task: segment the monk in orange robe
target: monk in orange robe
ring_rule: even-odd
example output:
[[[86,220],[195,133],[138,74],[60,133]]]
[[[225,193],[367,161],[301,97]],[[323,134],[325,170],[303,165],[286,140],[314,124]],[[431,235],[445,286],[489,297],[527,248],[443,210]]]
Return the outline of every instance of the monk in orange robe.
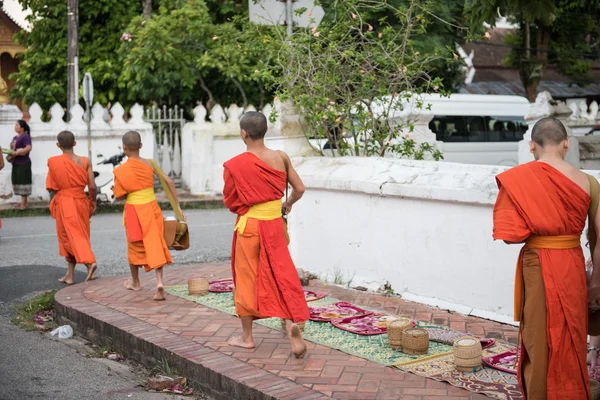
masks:
[[[73,133],[64,130],[57,136],[57,146],[62,150],[63,155],[52,157],[48,160],[48,173],[46,183],[46,188],[52,195],[50,206],[51,215],[56,221],[56,229],[59,246],[59,254],[67,259],[68,267],[67,274],[58,281],[70,285],[74,283],[74,271],[77,264],[85,264],[89,270],[85,281],[95,278],[96,262],[90,243],[90,219],[95,212],[96,187],[91,163],[84,157],[77,156],[74,152],[74,147],[76,143]],[[88,187],[89,199],[84,192],[86,186]]]
[[[150,161],[140,157],[139,153],[142,146],[140,133],[129,131],[123,137],[123,151],[128,158],[126,163],[118,167],[114,171],[115,178],[113,191],[116,198],[120,200],[125,200],[124,213],[124,222],[128,245],[128,258],[132,279],[125,282],[125,287],[130,290],[141,291],[141,285],[139,279],[139,268],[144,267],[146,272],[154,270],[156,275],[157,287],[154,299],[158,301],[165,300],[163,277],[163,266],[173,262],[167,245],[164,239],[164,221],[162,212],[156,200],[154,192],[154,179],[155,171]],[[172,181],[167,175],[160,171],[172,192],[178,206],[180,208],[175,187]]]
[[[520,322],[521,351],[518,374],[520,385],[526,399],[578,400],[590,398],[589,379],[586,361],[588,298],[584,257],[580,240],[590,205],[590,181],[588,176],[564,161],[569,143],[566,130],[560,121],[546,117],[535,124],[532,131],[531,151],[536,161],[513,168],[497,176],[497,182],[500,190],[494,210],[494,239],[512,243],[525,243],[518,261],[515,285],[515,320]],[[599,223],[592,221],[592,229]]]
[[[242,322],[243,335],[230,340],[229,345],[246,348],[255,348],[252,332],[253,319],[273,317],[284,319],[293,354],[299,359],[305,356],[307,347],[296,323],[308,320],[309,316],[308,308],[300,281],[287,246],[284,221],[282,215],[291,211],[293,204],[301,198],[304,192],[304,187],[287,154],[265,148],[264,137],[267,131],[267,121],[264,115],[258,112],[247,112],[240,121],[241,135],[248,151],[224,163],[224,203],[229,210],[238,216],[233,238],[232,255],[232,269],[235,287],[235,299],[236,311]],[[288,180],[293,190],[286,202],[281,204]]]

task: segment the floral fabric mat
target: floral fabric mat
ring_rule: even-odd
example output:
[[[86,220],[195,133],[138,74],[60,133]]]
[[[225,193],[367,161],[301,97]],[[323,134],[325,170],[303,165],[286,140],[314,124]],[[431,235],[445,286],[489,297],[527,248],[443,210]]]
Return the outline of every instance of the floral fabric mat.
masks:
[[[234,288],[234,284],[233,279],[225,279],[221,280],[213,281],[209,282],[209,292],[221,293],[228,292],[232,292]]]
[[[453,386],[493,398],[507,400],[523,400],[515,374],[489,368],[485,368],[477,373],[460,373],[455,368],[451,345],[431,341],[427,355],[412,356],[390,348],[388,343],[387,334],[368,336],[359,335],[336,328],[330,323],[309,321],[305,322],[304,336],[306,340],[384,365],[393,366],[401,370],[432,379],[449,383]],[[168,293],[235,316],[235,309],[232,293],[210,293],[205,296],[190,296],[186,285],[164,288]],[[498,342],[483,351],[484,357],[493,356],[511,350],[514,346]],[[276,318],[257,320],[256,323],[272,329],[281,331],[281,321]],[[310,306],[337,303],[337,299],[329,297],[312,302]],[[441,327],[418,321],[416,326],[427,329],[440,329]]]
[[[329,322],[336,318],[352,317],[362,315],[372,314],[372,312],[358,307],[346,302],[337,302],[332,304],[316,305],[309,305],[309,310],[310,320],[317,322]]]
[[[360,335],[379,335],[387,333],[387,324],[397,318],[380,312],[367,315],[343,318],[340,318],[332,320],[332,325],[339,329]]]
[[[435,357],[395,365],[402,371],[413,373],[428,378],[449,383],[453,386],[477,393],[485,395],[492,398],[506,400],[522,400],[523,396],[519,388],[517,378],[514,374],[490,368],[485,368],[478,372],[474,373],[463,373],[456,370],[452,353]],[[484,357],[491,357],[495,355],[505,353],[515,347],[501,343],[496,343],[495,345],[483,351]]]
[[[339,329],[328,323],[309,321],[305,322],[304,338],[314,343],[322,345],[384,365],[390,365],[418,360],[428,357],[451,353],[453,347],[432,341],[427,355],[412,356],[390,348],[388,342],[387,334],[372,336],[362,336]],[[235,308],[232,293],[210,293],[205,296],[190,296],[186,285],[166,287],[165,292],[235,316]],[[276,318],[257,320],[257,324],[276,330],[281,330],[281,321]],[[311,303],[311,305],[322,304],[331,304],[339,300],[329,297]],[[429,325],[423,325],[426,329]]]

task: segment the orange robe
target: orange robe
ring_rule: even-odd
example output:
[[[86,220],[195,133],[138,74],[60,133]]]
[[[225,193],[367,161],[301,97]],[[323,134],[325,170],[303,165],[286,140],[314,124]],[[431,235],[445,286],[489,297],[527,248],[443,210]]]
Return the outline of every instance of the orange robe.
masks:
[[[172,258],[164,238],[164,221],[162,212],[155,198],[144,204],[124,204],[124,222],[126,230],[128,245],[128,264],[140,267],[144,265],[146,272],[172,263]],[[113,191],[116,199],[146,189],[154,189],[154,171],[152,167],[141,160],[129,158],[127,162],[118,167],[114,171],[115,178]]]
[[[235,296],[236,310],[239,316],[252,316],[256,318],[276,317],[301,322],[308,320],[309,316],[308,308],[298,274],[291,258],[285,237],[284,222],[282,218],[266,221],[249,218],[243,233],[234,232],[232,248],[232,270],[236,291]],[[239,216],[245,215],[252,206],[282,199],[287,183],[286,173],[274,169],[260,160],[257,156],[250,153],[244,153],[224,163],[224,203],[229,210]]]
[[[588,372],[586,362],[587,330],[587,292],[584,257],[581,246],[577,239],[584,229],[591,199],[583,189],[549,164],[538,162],[532,162],[514,168],[497,176],[497,182],[500,190],[494,210],[494,239],[517,243],[527,242],[517,265],[517,276],[515,284],[515,315],[521,322],[522,343],[519,367],[519,380],[524,393],[529,399],[576,400],[590,398]],[[559,237],[571,237],[576,243],[570,247],[552,248],[551,242]],[[539,239],[548,244],[539,247]]]
[[[48,161],[48,173],[46,183],[46,188],[56,192],[50,204],[51,215],[56,221],[56,229],[59,246],[59,254],[65,257],[68,263],[88,264],[94,263],[95,259],[90,242],[90,221],[93,207],[84,191],[88,183],[88,160],[82,156],[83,166],[76,164],[68,155],[64,154],[60,156],[51,157]]]

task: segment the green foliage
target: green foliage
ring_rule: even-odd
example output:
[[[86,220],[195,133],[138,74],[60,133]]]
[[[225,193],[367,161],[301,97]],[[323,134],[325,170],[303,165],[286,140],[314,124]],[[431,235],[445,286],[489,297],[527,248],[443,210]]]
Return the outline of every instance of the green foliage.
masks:
[[[56,325],[53,321],[47,322],[41,326],[35,319],[36,316],[41,313],[53,311],[54,307],[56,290],[52,290],[43,293],[26,302],[15,307],[16,314],[12,320],[15,325],[26,330],[46,330]]]
[[[282,101],[290,101],[300,108],[307,126],[307,137],[329,142],[335,150],[333,155],[380,156],[392,153],[404,158],[419,159],[429,158],[442,159],[441,153],[431,145],[417,143],[410,135],[414,128],[414,119],[394,118],[397,112],[409,111],[412,116],[428,106],[419,99],[421,94],[431,92],[445,93],[442,77],[433,78],[429,73],[436,62],[452,62],[452,53],[443,49],[429,54],[421,53],[415,46],[413,38],[427,31],[429,13],[415,2],[396,8],[387,3],[365,0],[334,1],[334,16],[311,30],[298,30],[289,41],[281,39],[278,63],[284,74],[277,81],[277,93]],[[380,18],[376,27],[367,22],[362,13],[394,15],[396,21],[393,26],[386,22],[386,18]]]
[[[543,76],[544,70],[548,65],[555,65],[562,74],[568,77],[575,83],[582,85],[590,82],[590,74],[593,61],[600,59],[600,50],[597,44],[600,38],[600,0],[466,0],[466,15],[472,21],[473,29],[480,29],[483,22],[494,23],[499,12],[519,24],[520,28],[515,33],[505,37],[505,44],[512,48],[511,54],[504,60],[506,66],[519,68],[524,86],[530,101],[534,100],[537,87]]]
[[[148,22],[140,17],[133,20],[126,30],[132,39],[124,41],[119,52],[125,62],[119,85],[127,90],[129,100],[148,103],[189,104],[198,101],[212,101],[227,104],[235,102],[243,106],[249,103],[262,104],[268,101],[260,73],[269,59],[259,52],[256,43],[261,43],[261,27],[248,29],[247,17],[235,16],[227,22],[214,23],[211,16],[221,21],[238,9],[235,2],[225,2],[221,14],[213,15],[204,0],[162,0],[160,10]],[[215,6],[214,2],[207,2]]]
[[[33,27],[30,33],[23,31],[16,36],[16,40],[28,50],[22,55],[22,61],[18,72],[14,74],[16,85],[11,96],[21,98],[27,105],[37,101],[44,109],[48,109],[55,101],[65,105],[66,99],[67,67],[67,2],[63,0],[20,0],[21,6],[31,8],[32,16],[28,18]],[[123,99],[123,93],[119,91],[117,83],[120,75],[121,64],[115,54],[120,45],[119,39],[125,25],[135,16],[141,13],[141,1],[126,2],[119,0],[80,0],[79,26],[80,30],[79,65],[81,80],[85,72],[91,72],[94,79],[95,91],[95,99],[103,104]]]

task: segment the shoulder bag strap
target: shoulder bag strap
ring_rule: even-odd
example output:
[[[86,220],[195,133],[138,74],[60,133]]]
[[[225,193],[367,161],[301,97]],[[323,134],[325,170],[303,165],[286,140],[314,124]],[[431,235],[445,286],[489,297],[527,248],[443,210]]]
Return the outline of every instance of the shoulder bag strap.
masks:
[[[183,217],[180,212],[172,193],[163,176],[163,172],[158,165],[154,160],[150,159],[152,165],[155,173],[158,177],[160,181],[162,187],[169,200],[171,207],[175,213],[176,217],[180,223],[184,221]]]

